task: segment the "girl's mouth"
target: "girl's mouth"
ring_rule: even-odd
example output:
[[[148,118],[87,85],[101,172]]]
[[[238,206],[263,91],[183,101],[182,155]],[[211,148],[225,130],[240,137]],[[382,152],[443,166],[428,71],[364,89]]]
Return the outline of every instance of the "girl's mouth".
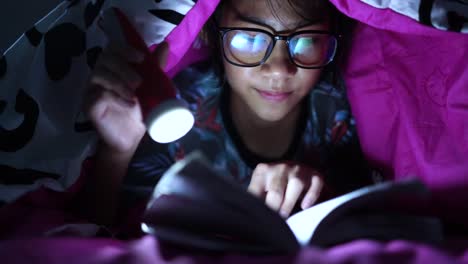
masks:
[[[263,98],[269,101],[276,102],[281,102],[287,99],[292,93],[293,92],[274,92],[258,90],[257,91],[261,96]]]

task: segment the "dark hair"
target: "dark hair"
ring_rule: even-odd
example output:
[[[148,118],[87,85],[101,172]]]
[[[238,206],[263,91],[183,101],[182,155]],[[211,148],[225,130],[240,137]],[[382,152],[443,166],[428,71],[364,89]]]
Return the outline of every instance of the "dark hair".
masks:
[[[330,30],[341,37],[339,41],[337,53],[333,62],[325,67],[324,71],[332,73],[332,81],[335,83],[339,81],[339,72],[338,65],[344,63],[345,58],[346,48],[349,47],[349,43],[354,23],[353,21],[341,13],[327,0],[268,0],[268,4],[274,15],[280,20],[282,20],[277,11],[282,2],[286,1],[293,12],[307,21],[317,21],[317,19],[323,19],[330,18]],[[223,61],[221,51],[221,46],[219,33],[217,29],[223,10],[232,0],[221,0],[215,11],[206,24],[203,30],[204,37],[207,41],[210,48],[213,52],[211,58],[214,65],[215,72],[221,83],[224,82],[224,74]]]

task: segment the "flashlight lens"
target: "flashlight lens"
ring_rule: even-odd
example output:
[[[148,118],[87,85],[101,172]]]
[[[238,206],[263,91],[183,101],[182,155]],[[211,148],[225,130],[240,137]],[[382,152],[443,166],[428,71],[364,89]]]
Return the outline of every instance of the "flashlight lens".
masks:
[[[167,110],[160,114],[153,120],[147,124],[148,132],[152,139],[160,143],[168,143],[176,140],[184,136],[192,127],[194,123],[194,118],[191,112],[187,108],[176,107],[176,108]]]

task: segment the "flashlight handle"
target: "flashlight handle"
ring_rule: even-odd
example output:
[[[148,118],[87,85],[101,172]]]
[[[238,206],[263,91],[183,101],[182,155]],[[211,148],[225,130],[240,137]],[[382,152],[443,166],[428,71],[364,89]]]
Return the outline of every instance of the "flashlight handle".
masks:
[[[140,104],[143,116],[145,120],[154,107],[167,100],[176,98],[176,90],[172,82],[158,64],[158,60],[156,52],[151,52],[143,39],[128,18],[119,8],[113,7],[116,16],[121,28],[126,41],[131,46],[144,54],[144,60],[140,63],[132,65],[136,71],[142,76],[142,82],[139,87],[136,88],[135,92]]]

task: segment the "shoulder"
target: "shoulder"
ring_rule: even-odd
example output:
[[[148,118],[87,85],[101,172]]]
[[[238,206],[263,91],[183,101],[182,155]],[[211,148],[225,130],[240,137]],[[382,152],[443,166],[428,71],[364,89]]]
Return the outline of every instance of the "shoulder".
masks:
[[[310,95],[311,105],[314,108],[327,108],[327,110],[345,110],[349,109],[349,105],[346,92],[346,88],[343,80],[333,80],[328,76],[321,79],[319,83],[315,86]],[[333,111],[328,111],[328,113],[335,112]]]
[[[212,64],[210,61],[203,61],[191,65],[180,72],[173,78],[173,81],[178,90],[179,95],[184,99],[188,101],[192,101],[196,99],[205,98],[211,95],[219,93],[220,89],[219,80],[216,74]]]
[[[317,130],[321,137],[328,143],[334,144],[347,141],[354,136],[355,129],[353,124],[355,124],[347,97],[346,92],[346,88],[342,80],[335,81],[331,81],[330,78],[323,78],[310,93],[310,114]]]

